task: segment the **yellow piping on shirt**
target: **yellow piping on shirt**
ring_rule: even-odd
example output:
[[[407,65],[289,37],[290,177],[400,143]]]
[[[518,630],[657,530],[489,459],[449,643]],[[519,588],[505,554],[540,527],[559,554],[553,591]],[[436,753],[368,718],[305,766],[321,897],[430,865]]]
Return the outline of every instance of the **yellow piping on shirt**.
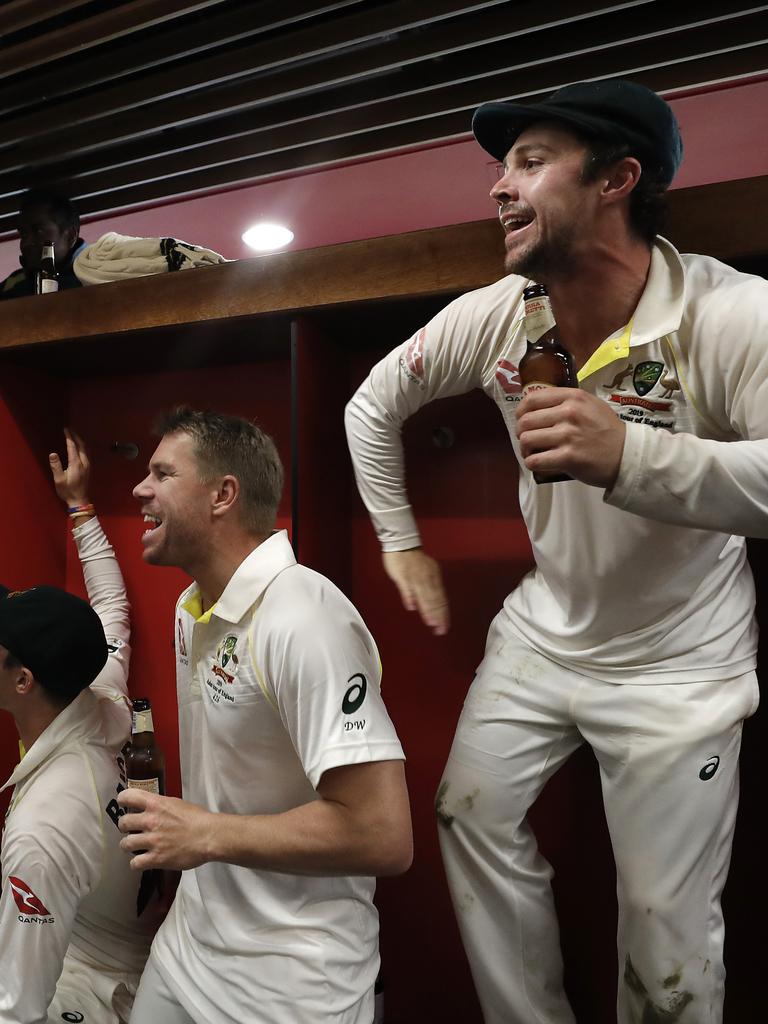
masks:
[[[692,391],[689,386],[676,357],[673,342],[671,336],[667,335],[662,340],[666,342],[676,375],[685,396],[699,418],[716,436],[722,436],[721,428],[714,424],[698,406],[696,402]]]
[[[253,614],[247,637],[248,648],[253,669],[259,686],[265,698],[268,702],[275,712],[279,714],[279,708],[276,700],[268,688],[261,672],[257,664],[253,644],[253,631],[257,609],[256,609]]]

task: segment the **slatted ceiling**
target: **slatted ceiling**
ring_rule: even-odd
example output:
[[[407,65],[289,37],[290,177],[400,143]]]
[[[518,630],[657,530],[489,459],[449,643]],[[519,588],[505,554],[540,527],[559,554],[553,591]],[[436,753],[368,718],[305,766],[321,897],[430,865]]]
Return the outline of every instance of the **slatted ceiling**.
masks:
[[[579,0],[498,0],[477,4],[462,0],[352,0],[314,4],[293,0],[143,0],[71,2],[10,0],[0,10],[0,238],[12,234],[21,190],[34,185],[55,184],[72,195],[83,215],[94,217],[308,168],[467,134],[472,109],[488,99],[537,98],[572,80],[629,76],[663,93],[768,72],[768,4],[641,0],[614,3]]]
[[[164,64],[187,59],[216,47],[222,47],[250,37],[254,37],[313,18],[305,0],[272,0],[259,4],[252,3],[243,9],[233,9],[231,4],[205,11],[205,33],[200,32],[199,18],[192,24],[188,18],[172,31],[144,34],[139,40],[131,39],[117,47],[102,48],[93,54],[80,56],[76,62],[76,86],[79,91],[111,81],[142,73]],[[30,106],[29,86],[23,81],[13,86],[6,83],[0,95],[0,115]],[[37,96],[55,95],[60,83],[64,62],[59,62],[54,70],[39,69],[35,78]],[[338,13],[358,5],[361,0],[339,0],[317,6],[314,18],[321,14]]]
[[[0,77],[7,77],[94,47],[102,46],[112,40],[155,27],[164,22],[226,2],[224,0],[123,0],[123,3],[109,4],[106,9],[90,15],[84,10],[80,16],[75,12],[70,24],[58,26],[52,31],[45,32],[43,25],[43,35],[6,46]],[[40,5],[47,15],[48,9],[46,0],[41,0]]]
[[[259,79],[262,83],[260,94],[250,104],[272,100],[268,72],[277,75],[285,69],[300,69],[312,61],[311,88],[321,88],[328,80],[321,57],[332,63],[339,51],[349,47],[363,52],[353,60],[357,75],[370,73],[368,55],[377,39],[383,39],[387,48],[398,42],[391,34],[420,29],[431,17],[430,35],[435,32],[439,10],[457,14],[480,7],[486,19],[495,8],[510,6],[502,0],[484,4],[469,4],[463,0],[399,0],[381,5],[375,10],[354,11],[368,4],[351,4],[351,13],[320,24],[292,26],[291,30],[264,41],[256,39],[235,48],[227,47],[212,56],[152,72],[102,88],[88,96],[87,105],[80,96],[41,106],[37,113],[37,132],[54,132],[146,105],[155,108],[155,115],[147,114],[147,126],[155,129],[179,119],[198,118],[230,109],[228,99],[217,97],[217,88],[238,79],[257,79],[252,83],[258,92]],[[23,140],[29,133],[29,116],[20,116],[3,122],[3,145]],[[213,99],[212,104],[198,105],[200,91]],[[436,52],[430,43],[421,43],[418,52],[426,48],[429,56]],[[165,121],[162,115],[167,108],[172,117]],[[389,67],[398,63],[393,55]],[[449,37],[455,40],[456,26]]]
[[[533,84],[533,92],[549,89],[552,72],[544,66],[568,56],[567,28],[562,28],[563,38],[528,48],[526,66],[515,65],[508,41],[454,53],[440,60],[423,61],[416,67],[408,66],[405,52],[398,51],[400,71],[372,66],[376,75],[350,89],[345,85],[289,100],[276,100],[259,112],[259,124],[254,126],[254,114],[222,115],[216,120],[167,130],[161,138],[143,138],[89,154],[87,159],[58,161],[58,171],[84,191],[96,176],[101,186],[118,187],[126,163],[145,163],[161,156],[166,158],[154,173],[173,174],[199,167],[203,161],[220,164],[307,143],[323,137],[338,137],[425,116],[434,111],[435,99],[428,91],[441,89],[440,103],[444,109],[466,110],[489,96],[507,97],[511,85],[517,95]],[[585,61],[598,49],[614,48],[627,37],[617,33],[616,19],[593,34]],[[675,29],[681,20],[671,17],[671,7],[654,33],[649,33],[637,10],[638,22],[621,27],[638,33],[638,49],[648,36]],[[327,79],[355,73],[347,57],[323,65]],[[78,144],[62,139],[62,151],[72,155],[76,145],[94,149],[105,141],[103,136],[91,133]],[[749,41],[754,33],[748,18],[739,25],[739,39],[730,38],[726,43]],[[697,54],[698,34],[693,29],[683,41],[691,54]],[[281,93],[274,77],[262,85],[263,92]],[[261,94],[252,88],[244,91],[240,99],[255,102]],[[144,170],[136,166],[133,183],[140,184]],[[307,89],[306,79],[293,80],[294,87]],[[35,156],[42,160],[47,154],[42,144]],[[671,45],[680,57],[679,41],[673,40]],[[179,159],[166,159],[192,149]],[[332,125],[324,120],[333,113]],[[723,19],[711,18],[710,24]]]
[[[82,7],[91,0],[49,0],[45,5],[38,0],[6,0],[2,10],[2,24],[0,24],[0,41],[8,35],[50,19],[64,12],[68,12],[77,7]]]

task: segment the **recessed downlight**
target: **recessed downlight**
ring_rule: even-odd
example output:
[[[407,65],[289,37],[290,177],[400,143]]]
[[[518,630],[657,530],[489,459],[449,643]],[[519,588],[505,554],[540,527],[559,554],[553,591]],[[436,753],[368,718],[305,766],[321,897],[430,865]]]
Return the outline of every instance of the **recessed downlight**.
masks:
[[[290,244],[294,237],[294,233],[285,226],[273,223],[260,222],[252,226],[242,234],[242,240],[246,245],[256,251],[263,252],[278,250]]]

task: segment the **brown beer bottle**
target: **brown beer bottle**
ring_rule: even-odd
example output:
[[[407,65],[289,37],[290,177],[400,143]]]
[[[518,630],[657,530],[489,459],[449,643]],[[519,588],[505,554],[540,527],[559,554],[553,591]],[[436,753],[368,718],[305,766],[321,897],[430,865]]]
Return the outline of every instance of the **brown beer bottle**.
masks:
[[[133,704],[131,740],[125,751],[127,782],[129,787],[141,789],[161,795],[165,795],[165,756],[155,741],[151,705],[149,699],[134,699]]]
[[[43,294],[58,291],[58,275],[55,264],[54,245],[51,243],[44,243],[42,247],[42,253],[40,267],[36,276],[36,293]]]
[[[577,375],[571,355],[560,343],[548,292],[545,286],[537,284],[525,288],[524,293],[527,349],[519,365],[519,376],[524,395],[531,391],[551,387],[578,387]],[[533,472],[534,479],[537,484],[572,480],[568,474],[546,474]]]
[[[128,787],[140,789],[160,795],[165,795],[165,756],[155,741],[151,705],[149,699],[135,699],[133,702],[131,739],[124,749],[123,753],[125,760]],[[158,898],[162,897],[164,890],[164,875],[162,869],[150,869],[143,871],[137,898],[137,917],[141,916],[157,894]]]

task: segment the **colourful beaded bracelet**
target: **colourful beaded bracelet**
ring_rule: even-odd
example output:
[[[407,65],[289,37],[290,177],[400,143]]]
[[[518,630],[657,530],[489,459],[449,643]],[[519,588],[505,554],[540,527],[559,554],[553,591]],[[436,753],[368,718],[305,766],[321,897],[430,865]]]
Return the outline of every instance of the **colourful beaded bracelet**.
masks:
[[[68,507],[68,515],[73,519],[82,516],[95,514],[95,506],[92,504],[83,505]]]

